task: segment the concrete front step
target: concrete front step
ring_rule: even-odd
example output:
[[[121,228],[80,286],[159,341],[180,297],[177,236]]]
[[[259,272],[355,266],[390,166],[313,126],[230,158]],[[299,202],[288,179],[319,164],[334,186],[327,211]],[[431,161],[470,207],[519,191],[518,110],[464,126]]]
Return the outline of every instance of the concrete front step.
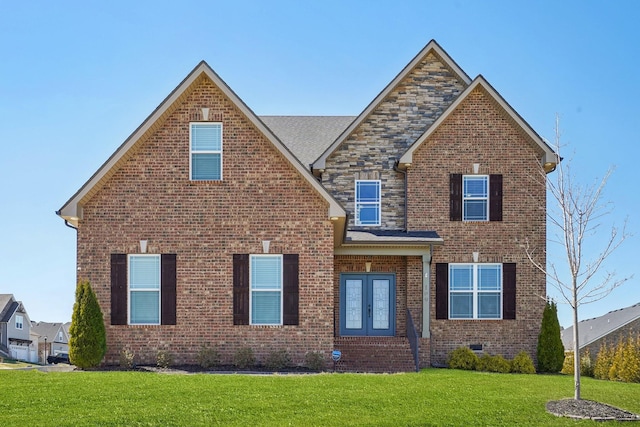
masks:
[[[333,346],[342,353],[341,358],[336,364],[335,369],[339,372],[372,372],[376,373],[389,372],[410,372],[415,371],[415,364],[408,339],[404,337],[335,337]]]

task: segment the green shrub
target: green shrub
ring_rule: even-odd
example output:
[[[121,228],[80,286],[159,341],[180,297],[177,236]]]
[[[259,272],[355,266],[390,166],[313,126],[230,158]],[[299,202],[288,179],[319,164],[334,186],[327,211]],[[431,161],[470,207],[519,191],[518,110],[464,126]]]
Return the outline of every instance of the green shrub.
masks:
[[[531,358],[528,353],[524,351],[520,351],[511,362],[511,372],[515,373],[528,374],[535,374],[536,372],[535,367]]]
[[[581,375],[586,376],[593,376],[594,368],[591,358],[590,354],[587,349],[585,352],[581,353],[581,357],[580,366]],[[574,375],[574,353],[570,351],[566,353],[563,365],[561,372],[563,374],[570,375]]]
[[[580,367],[582,376],[593,377],[594,375],[594,364],[589,350],[585,349],[580,355],[581,359]]]
[[[493,356],[485,353],[480,357],[476,366],[476,370],[481,371],[487,372],[506,373],[510,372],[511,368],[510,363],[503,356],[499,355],[495,355]]]
[[[316,371],[323,371],[326,367],[326,362],[325,358],[323,354],[319,352],[308,352],[305,356],[305,366],[310,369]]]
[[[167,368],[173,365],[174,361],[174,359],[173,355],[169,352],[165,350],[160,350],[157,354],[156,360],[157,366],[163,368]]]
[[[127,349],[122,349],[119,356],[119,361],[120,367],[128,369],[133,369],[135,366],[135,354],[131,351]]]
[[[449,368],[453,369],[472,370],[476,369],[478,362],[478,357],[470,348],[466,347],[459,347],[450,353],[447,362]]]
[[[255,356],[253,350],[249,347],[245,347],[237,350],[233,357],[233,363],[237,368],[244,369],[254,366],[256,362]]]
[[[543,314],[540,333],[539,334],[537,348],[538,372],[552,373],[556,373],[562,370],[565,356],[560,333],[560,327],[557,315],[557,307],[554,301],[547,301]]]
[[[605,341],[600,347],[596,360],[594,368],[594,377],[598,379],[609,380],[609,372],[612,366],[613,362],[614,352],[614,348],[608,345]]]
[[[617,346],[614,354],[612,366],[610,369],[609,376],[611,380],[627,382],[640,382],[640,337],[635,339],[629,336],[628,338],[619,342]]]
[[[220,355],[218,351],[214,348],[210,346],[209,348],[207,344],[203,344],[199,350],[196,359],[198,364],[201,368],[206,369],[216,366],[220,363]]]
[[[292,365],[292,363],[288,352],[284,349],[281,350],[276,350],[269,353],[265,361],[265,365],[268,369],[276,371],[284,369]]]
[[[77,285],[70,329],[69,350],[70,362],[80,368],[89,368],[97,366],[102,360],[106,352],[106,334],[103,316],[95,294],[88,281],[80,281]]]

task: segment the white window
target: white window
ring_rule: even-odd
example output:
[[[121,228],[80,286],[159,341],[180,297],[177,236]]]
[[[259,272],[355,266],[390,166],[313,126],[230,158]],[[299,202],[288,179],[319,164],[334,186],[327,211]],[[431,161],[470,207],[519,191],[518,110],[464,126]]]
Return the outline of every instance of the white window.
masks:
[[[21,330],[23,329],[24,320],[23,316],[19,315],[16,315],[15,320],[15,328]]]
[[[463,178],[463,221],[488,221],[489,207],[488,198],[488,185],[489,181],[487,175],[465,175]]]
[[[160,255],[148,255],[129,255],[128,287],[129,291],[129,324],[160,324],[160,280],[161,274],[160,270],[161,260]]]
[[[283,260],[282,255],[250,255],[250,314],[251,324],[256,325],[281,325],[283,321],[282,318],[282,308]]]
[[[502,264],[449,264],[449,319],[501,319],[502,307]]]
[[[57,341],[59,342],[63,342],[63,334],[61,330],[60,332],[59,330],[58,335]]]
[[[381,182],[378,180],[356,180],[355,197],[355,224],[359,226],[379,226],[381,223],[380,215],[381,207]]]
[[[222,180],[222,123],[191,123],[190,130],[190,172],[191,180]]]

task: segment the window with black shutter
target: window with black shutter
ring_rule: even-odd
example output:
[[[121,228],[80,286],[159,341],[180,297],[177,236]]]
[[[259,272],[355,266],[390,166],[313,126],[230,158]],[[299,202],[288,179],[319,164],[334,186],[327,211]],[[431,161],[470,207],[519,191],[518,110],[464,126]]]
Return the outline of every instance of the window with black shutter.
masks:
[[[502,221],[502,200],[503,196],[502,185],[502,175],[498,174],[486,175],[472,175],[450,174],[450,221]]]
[[[153,324],[176,325],[176,254],[146,255],[111,254],[111,325],[141,324]],[[157,263],[158,267],[153,267],[154,259]],[[135,267],[131,266],[132,261],[136,263]]]

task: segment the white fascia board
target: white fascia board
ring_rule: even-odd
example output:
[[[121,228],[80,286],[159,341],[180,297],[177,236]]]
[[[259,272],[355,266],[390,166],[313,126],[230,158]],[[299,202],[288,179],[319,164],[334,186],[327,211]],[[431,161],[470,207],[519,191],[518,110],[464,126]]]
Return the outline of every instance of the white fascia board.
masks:
[[[379,105],[397,86],[403,79],[407,77],[416,66],[432,51],[440,58],[444,61],[445,65],[451,69],[454,74],[467,85],[471,83],[471,79],[438,44],[435,40],[431,40],[413,59],[383,90],[345,130],[334,142],[313,164],[313,170],[324,170],[326,166],[326,160]]]

